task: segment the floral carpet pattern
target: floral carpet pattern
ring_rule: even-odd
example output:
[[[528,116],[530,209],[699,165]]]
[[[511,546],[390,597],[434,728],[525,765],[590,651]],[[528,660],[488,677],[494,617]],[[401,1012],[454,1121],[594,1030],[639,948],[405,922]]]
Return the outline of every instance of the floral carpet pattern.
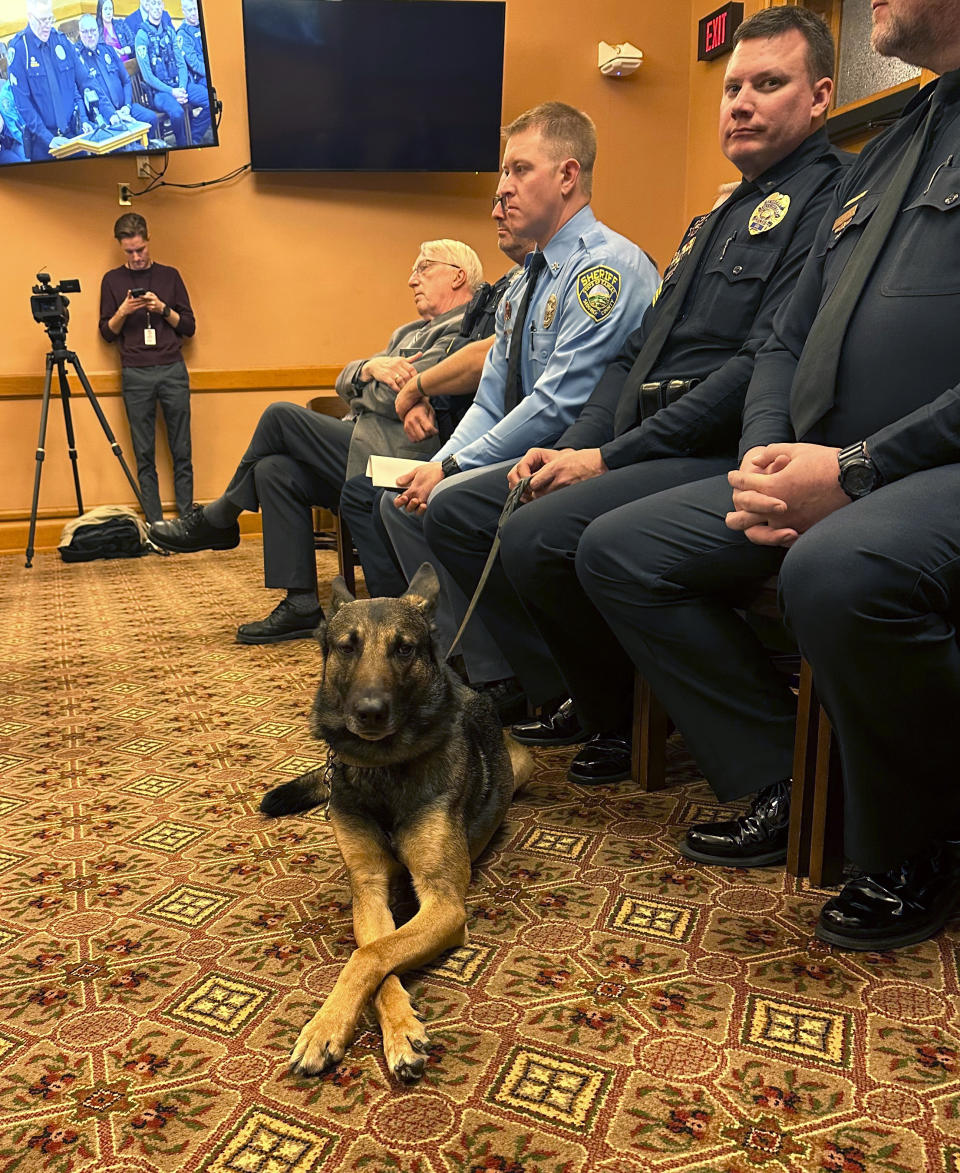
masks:
[[[11,555],[0,566],[0,1171],[216,1173],[537,1173],[960,1172],[960,995],[957,930],[899,953],[839,955],[812,938],[821,895],[774,870],[725,871],[688,864],[674,848],[687,823],[724,813],[677,744],[671,746],[671,789],[648,797],[629,784],[593,790],[565,782],[571,749],[539,753],[536,773],[474,873],[467,944],[406,979],[432,1038],[427,1074],[418,1087],[399,1087],[386,1073],[376,1023],[368,1017],[342,1065],[318,1079],[289,1075],[285,1061],[299,1030],[330,988],[353,943],[345,873],[321,812],[271,822],[257,812],[263,791],[323,760],[305,725],[320,661],[311,641],[250,648],[232,642],[235,624],[264,614],[273,603],[261,589],[259,542],[246,540],[236,552],[68,565],[43,552],[29,572]],[[321,577],[331,574],[335,556],[320,553]]]

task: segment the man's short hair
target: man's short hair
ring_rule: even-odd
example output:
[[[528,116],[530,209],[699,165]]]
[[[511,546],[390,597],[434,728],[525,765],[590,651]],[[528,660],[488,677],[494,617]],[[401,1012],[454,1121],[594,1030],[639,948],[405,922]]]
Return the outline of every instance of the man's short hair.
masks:
[[[575,158],[580,166],[580,176],[579,180],[581,191],[589,198],[592,192],[592,178],[597,150],[597,138],[595,124],[585,113],[563,102],[550,101],[542,103],[523,113],[502,129],[502,136],[507,139],[516,134],[531,130],[538,130],[548,148],[556,159]]]
[[[141,236],[144,240],[148,239],[147,223],[144,217],[137,213],[126,213],[118,218],[114,227],[114,234],[117,240],[137,236]]]
[[[738,26],[734,33],[733,40],[735,46],[743,40],[778,37],[792,30],[799,31],[807,43],[807,65],[811,82],[815,83],[825,76],[833,79],[835,68],[835,45],[830,29],[821,16],[803,7],[778,7],[759,11]]]
[[[91,13],[84,13],[79,17],[78,24],[78,28],[85,23],[88,28],[92,21],[93,27],[97,27],[97,23],[95,15]]]
[[[447,238],[422,242],[420,246],[420,251],[424,258],[442,261],[455,265],[464,271],[468,287],[472,294],[483,281],[483,268],[479,257],[470,246],[460,241]]]

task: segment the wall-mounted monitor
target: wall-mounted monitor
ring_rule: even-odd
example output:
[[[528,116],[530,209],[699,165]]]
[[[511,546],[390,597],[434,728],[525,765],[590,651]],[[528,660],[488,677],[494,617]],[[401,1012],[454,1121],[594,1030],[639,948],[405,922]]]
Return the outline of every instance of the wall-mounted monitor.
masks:
[[[122,0],[0,0],[0,166],[112,155],[121,152],[145,153],[217,145],[208,52],[199,0],[144,0],[138,7]]]
[[[499,170],[505,7],[503,0],[242,0],[252,167],[256,171],[417,171],[454,172]]]

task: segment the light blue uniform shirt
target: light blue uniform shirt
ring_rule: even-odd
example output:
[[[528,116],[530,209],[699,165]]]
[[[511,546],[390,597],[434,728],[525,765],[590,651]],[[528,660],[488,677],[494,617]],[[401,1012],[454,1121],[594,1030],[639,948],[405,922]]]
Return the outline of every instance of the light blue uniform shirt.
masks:
[[[521,372],[524,395],[519,404],[504,416],[504,395],[513,322],[522,301],[530,259],[502,299],[496,315],[495,343],[488,355],[475,399],[450,439],[433,459],[437,461],[454,454],[462,471],[521,457],[530,447],[552,444],[577,416],[608,365],[618,355],[628,334],[638,326],[660,280],[654,265],[634,243],[604,226],[586,205],[553,236],[543,250],[547,264],[538,281],[524,327],[528,340],[523,343]]]

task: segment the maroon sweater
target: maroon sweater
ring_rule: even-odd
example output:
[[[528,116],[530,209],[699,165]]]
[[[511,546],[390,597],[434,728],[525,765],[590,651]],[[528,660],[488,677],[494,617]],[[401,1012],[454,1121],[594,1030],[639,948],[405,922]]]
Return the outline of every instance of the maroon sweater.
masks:
[[[119,339],[122,365],[132,367],[159,366],[177,361],[180,356],[181,338],[193,336],[196,328],[195,319],[183,281],[177,269],[156,263],[143,270],[132,270],[123,265],[109,271],[102,278],[99,328],[104,340],[112,343]],[[158,314],[149,314],[150,326],[156,330],[156,346],[144,346],[144,336],[148,315],[145,310],[138,310],[125,319],[120,335],[114,333],[107,324],[132,288],[142,288],[154,292],[161,301],[179,314],[180,319],[176,329]]]

